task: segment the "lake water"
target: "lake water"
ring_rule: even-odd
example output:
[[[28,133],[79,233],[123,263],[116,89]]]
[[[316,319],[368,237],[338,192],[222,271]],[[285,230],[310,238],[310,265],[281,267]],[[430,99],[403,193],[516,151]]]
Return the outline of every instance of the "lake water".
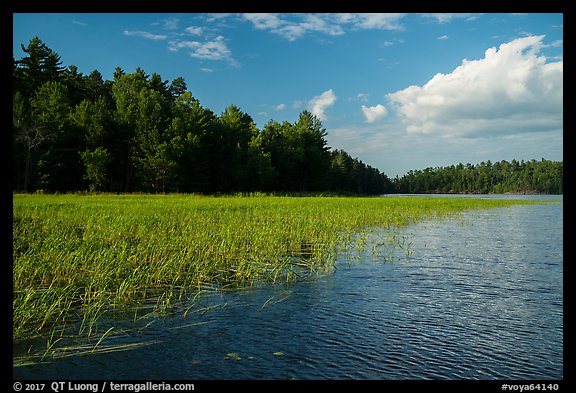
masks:
[[[392,259],[384,248],[374,252],[370,244],[359,254],[340,256],[334,273],[313,281],[281,286],[267,286],[206,296],[184,317],[182,312],[168,317],[147,317],[127,325],[125,333],[111,338],[112,344],[151,343],[132,350],[63,358],[44,364],[14,367],[14,379],[187,379],[370,379],[387,380],[458,379],[519,379],[524,380],[563,379],[563,208],[561,204],[533,205],[467,212],[456,218],[422,222],[402,229],[397,234],[409,248],[409,252],[397,249]],[[521,198],[563,199],[557,196]]]

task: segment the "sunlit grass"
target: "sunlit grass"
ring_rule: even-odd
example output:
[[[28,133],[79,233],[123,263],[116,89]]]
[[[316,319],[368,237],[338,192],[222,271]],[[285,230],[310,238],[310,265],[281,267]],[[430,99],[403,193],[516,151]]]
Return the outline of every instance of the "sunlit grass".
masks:
[[[46,352],[64,353],[56,349],[59,338],[66,334],[95,338],[90,350],[96,350],[111,330],[102,331],[98,322],[103,315],[113,312],[138,312],[169,313],[175,305],[188,304],[183,311],[189,313],[193,298],[204,290],[222,290],[266,283],[288,282],[309,279],[332,271],[336,254],[362,245],[363,235],[377,228],[390,229],[423,219],[450,215],[468,209],[501,207],[530,201],[459,198],[387,198],[240,196],[210,197],[186,195],[13,195],[13,337],[15,341],[36,336],[49,336]],[[403,243],[389,232],[381,241],[402,247]]]

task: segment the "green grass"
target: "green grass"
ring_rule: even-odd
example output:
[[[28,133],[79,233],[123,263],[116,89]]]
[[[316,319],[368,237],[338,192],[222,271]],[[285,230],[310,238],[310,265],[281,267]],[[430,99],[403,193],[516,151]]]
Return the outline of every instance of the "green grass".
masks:
[[[185,195],[42,195],[14,194],[13,199],[13,337],[15,341],[38,336],[49,336],[49,350],[72,325],[78,335],[88,337],[97,334],[99,318],[108,313],[150,308],[155,312],[170,312],[175,304],[189,300],[203,290],[247,287],[264,282],[276,283],[306,279],[332,271],[336,251],[357,246],[353,234],[367,233],[376,228],[393,228],[427,218],[442,217],[468,209],[490,208],[535,202],[490,199],[422,198],[286,197],[260,195],[240,197],[209,197]]]

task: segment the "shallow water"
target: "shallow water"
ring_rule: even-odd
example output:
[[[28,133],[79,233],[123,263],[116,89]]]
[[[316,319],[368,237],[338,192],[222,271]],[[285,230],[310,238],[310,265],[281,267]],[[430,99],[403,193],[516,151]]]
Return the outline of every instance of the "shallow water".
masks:
[[[150,342],[145,346],[127,351],[67,357],[44,364],[16,367],[12,371],[15,379],[335,379],[563,379],[563,204],[521,206],[468,212],[457,218],[422,222],[400,230],[410,251],[397,249],[392,260],[385,247],[374,253],[370,244],[350,263],[350,255],[341,255],[334,273],[314,281],[285,286],[267,286],[206,296],[184,317],[182,312],[170,317],[141,319],[124,334],[110,339],[111,344]],[[374,233],[376,242],[385,236]]]

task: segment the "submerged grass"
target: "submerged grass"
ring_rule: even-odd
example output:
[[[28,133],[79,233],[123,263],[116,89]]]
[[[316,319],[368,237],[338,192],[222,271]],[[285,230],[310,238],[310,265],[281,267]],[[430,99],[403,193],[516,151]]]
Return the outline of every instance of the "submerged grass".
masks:
[[[531,201],[460,198],[391,198],[239,196],[211,197],[184,195],[15,195],[13,199],[13,337],[15,341],[38,336],[49,336],[47,353],[73,325],[77,336],[100,337],[91,351],[95,350],[110,331],[98,332],[98,320],[104,313],[149,308],[154,312],[169,312],[178,301],[191,298],[207,288],[227,289],[251,286],[261,282],[290,282],[331,271],[337,250],[359,245],[350,234],[366,233],[375,228],[389,229],[427,218],[447,216],[467,209],[502,207]]]

